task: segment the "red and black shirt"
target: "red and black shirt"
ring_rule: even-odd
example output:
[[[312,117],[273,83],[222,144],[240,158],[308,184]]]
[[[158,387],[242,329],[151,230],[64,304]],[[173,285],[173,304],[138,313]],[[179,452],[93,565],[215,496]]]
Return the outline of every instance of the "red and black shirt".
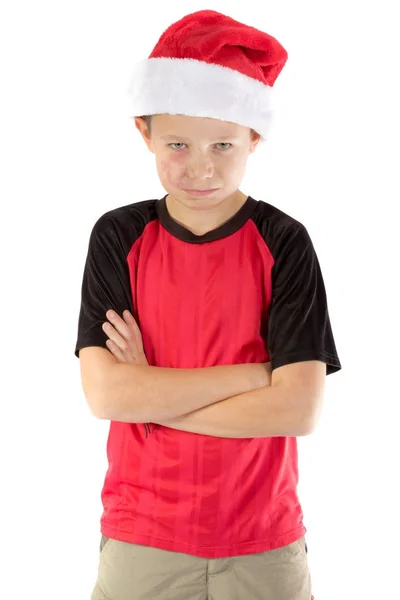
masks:
[[[121,316],[126,308],[135,316],[141,331],[147,361],[153,366],[176,368],[194,368],[270,361],[272,370],[289,363],[312,360],[325,361],[327,376],[341,369],[330,322],[325,287],[317,255],[305,226],[271,204],[249,197],[237,213],[224,224],[203,235],[195,235],[169,216],[165,196],[116,208],[102,215],[92,228],[84,271],[75,356],[79,357],[79,349],[88,346],[106,347],[107,336],[102,328],[108,310],[113,309]],[[104,535],[115,539],[208,558],[216,558],[261,552],[287,545],[306,534],[302,511],[297,495],[298,473],[296,437],[224,438],[185,432],[158,425],[111,421],[107,446],[108,467],[102,492],[103,512],[100,529]]]

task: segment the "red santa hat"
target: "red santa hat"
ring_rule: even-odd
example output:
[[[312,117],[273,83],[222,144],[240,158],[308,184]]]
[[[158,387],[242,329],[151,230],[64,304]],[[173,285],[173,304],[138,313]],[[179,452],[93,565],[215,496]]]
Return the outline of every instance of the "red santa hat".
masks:
[[[234,122],[253,129],[261,135],[261,141],[265,141],[272,118],[272,88],[288,57],[286,50],[273,36],[212,10],[202,10],[188,15],[171,25],[162,35],[148,58],[135,63],[127,91],[129,117],[159,114],[178,114],[219,119]]]

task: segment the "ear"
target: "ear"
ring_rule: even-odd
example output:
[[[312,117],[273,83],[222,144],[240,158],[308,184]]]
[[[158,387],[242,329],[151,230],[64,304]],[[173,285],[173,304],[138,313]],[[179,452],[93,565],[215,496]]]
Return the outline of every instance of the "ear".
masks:
[[[250,154],[254,152],[261,138],[260,134],[256,132],[253,130],[251,130],[251,139],[249,152]]]
[[[148,130],[146,120],[142,117],[135,117],[134,120],[136,128],[138,129],[142,136],[149,150],[154,153],[153,144]]]

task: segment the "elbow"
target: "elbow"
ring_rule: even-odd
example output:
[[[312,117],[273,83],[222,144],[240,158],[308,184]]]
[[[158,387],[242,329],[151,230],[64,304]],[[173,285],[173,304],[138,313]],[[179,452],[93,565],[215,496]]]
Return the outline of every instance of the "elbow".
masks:
[[[116,421],[123,421],[120,408],[117,395],[114,390],[104,385],[93,399],[92,404],[92,414],[97,418],[101,420]]]
[[[101,420],[118,420],[117,415],[117,404],[114,391],[116,386],[108,384],[110,383],[105,375],[97,380],[95,385],[85,394],[91,412],[94,417]]]
[[[143,366],[137,366],[126,363],[115,363],[98,370],[86,395],[91,412],[97,418],[103,420],[136,423],[151,421],[148,417],[148,403],[144,401],[146,386],[145,382],[149,379],[148,374],[142,379]]]
[[[92,414],[97,418],[103,420],[136,423],[141,423],[145,421],[140,409],[144,404],[139,401],[141,385],[139,381],[138,372],[132,379],[132,365],[120,363],[115,368],[115,366],[105,373],[102,379],[96,389],[96,393],[92,400]]]
[[[113,420],[110,415],[106,404],[102,398],[98,395],[91,394],[91,395],[86,394],[86,399],[91,413],[95,418],[103,420]]]
[[[323,402],[324,393],[319,393],[312,401],[308,400],[308,408],[305,414],[303,413],[301,420],[301,426],[300,428],[302,432],[301,435],[304,436],[311,435],[316,429],[321,415]],[[305,401],[304,404],[307,404]]]
[[[113,420],[117,420],[108,413],[100,408],[101,409],[92,410],[92,413],[94,417],[101,420],[105,420],[109,421]]]
[[[305,418],[303,414],[298,421],[298,431],[297,436],[299,437],[311,435],[315,431],[317,424],[317,416],[314,414]]]
[[[302,421],[299,426],[297,430],[296,437],[302,437],[310,435],[314,431],[314,427],[309,424],[308,422],[304,422]]]

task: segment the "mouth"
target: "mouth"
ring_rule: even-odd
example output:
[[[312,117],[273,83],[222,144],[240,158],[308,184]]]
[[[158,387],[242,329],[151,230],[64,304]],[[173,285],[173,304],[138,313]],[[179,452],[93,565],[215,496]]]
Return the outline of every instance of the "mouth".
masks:
[[[190,195],[196,196],[200,196],[207,195],[211,194],[217,191],[217,189],[200,190],[184,189],[184,191]]]

